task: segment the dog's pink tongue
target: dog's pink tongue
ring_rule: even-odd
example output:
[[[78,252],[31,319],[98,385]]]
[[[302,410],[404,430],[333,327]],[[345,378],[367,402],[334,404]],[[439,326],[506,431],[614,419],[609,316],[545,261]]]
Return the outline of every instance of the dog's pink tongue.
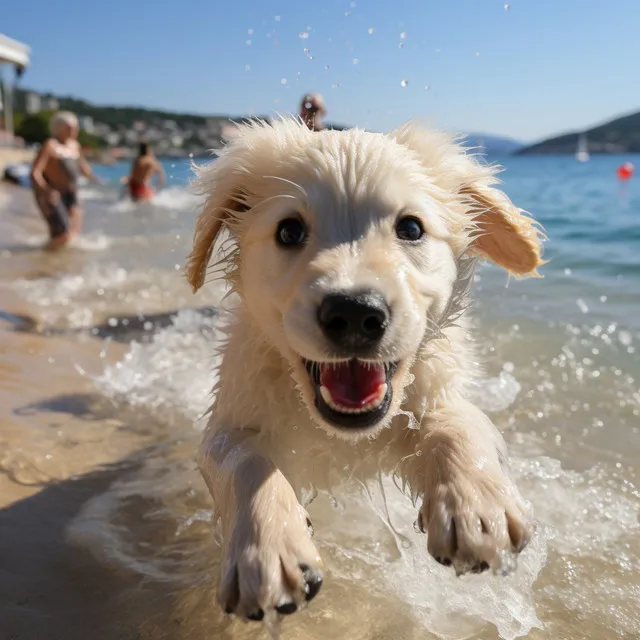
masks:
[[[329,392],[334,403],[338,405],[350,408],[361,408],[376,398],[380,391],[380,387],[386,382],[384,366],[380,364],[364,363],[354,359],[349,362],[321,365],[320,382]]]

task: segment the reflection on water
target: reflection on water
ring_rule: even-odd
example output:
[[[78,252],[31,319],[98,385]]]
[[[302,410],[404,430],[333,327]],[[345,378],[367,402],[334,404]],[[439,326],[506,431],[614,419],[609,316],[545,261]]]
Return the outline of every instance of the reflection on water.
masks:
[[[0,416],[0,467],[5,473],[1,488],[11,503],[0,510],[0,539],[12,558],[26,557],[14,567],[10,624],[26,637],[46,637],[42,620],[56,620],[58,637],[81,638],[78,621],[86,615],[98,638],[259,638],[258,628],[223,617],[214,602],[220,544],[211,503],[192,460],[213,386],[220,288],[213,285],[194,299],[179,274],[193,227],[194,198],[174,185],[154,206],[135,207],[107,188],[86,191],[87,236],[65,254],[49,255],[36,250],[42,231],[27,199],[14,190],[0,194],[2,239],[0,249],[1,351],[0,402],[10,410]],[[522,555],[516,572],[506,578],[483,575],[458,578],[428,557],[424,536],[413,531],[416,509],[386,478],[366,491],[356,485],[317,498],[310,507],[318,545],[327,566],[326,586],[308,610],[285,621],[282,638],[594,638],[632,638],[640,636],[640,556],[638,470],[640,459],[640,391],[638,251],[630,250],[640,205],[632,184],[622,200],[602,177],[619,159],[597,157],[587,166],[556,158],[511,158],[505,178],[508,195],[543,221],[550,239],[544,280],[510,282],[493,267],[478,270],[476,328],[487,375],[473,396],[504,431],[512,453],[513,472],[539,523],[534,541]],[[29,560],[24,548],[41,548],[61,559],[60,567]],[[20,607],[14,602],[38,591],[45,595]]]

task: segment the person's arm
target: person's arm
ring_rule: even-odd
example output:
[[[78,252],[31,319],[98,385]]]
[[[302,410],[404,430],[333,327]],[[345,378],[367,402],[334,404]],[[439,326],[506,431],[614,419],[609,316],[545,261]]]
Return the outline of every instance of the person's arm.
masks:
[[[90,180],[95,183],[101,184],[103,182],[98,178],[96,177],[90,165],[85,158],[81,150],[79,152],[79,165],[81,173]]]
[[[158,176],[158,180],[157,185],[158,189],[162,189],[164,186],[166,181],[166,177],[165,172],[160,162],[156,160],[156,171]]]
[[[30,175],[30,178],[33,184],[48,194],[54,191],[45,180],[44,175],[44,171],[51,156],[52,146],[51,141],[47,140],[41,147],[33,163]]]

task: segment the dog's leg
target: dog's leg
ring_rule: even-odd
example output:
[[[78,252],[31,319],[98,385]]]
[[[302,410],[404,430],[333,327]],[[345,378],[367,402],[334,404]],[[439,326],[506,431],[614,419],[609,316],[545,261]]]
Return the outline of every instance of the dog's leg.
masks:
[[[261,454],[255,432],[248,430],[209,431],[205,437],[199,452],[199,466],[215,502],[216,514],[221,519],[223,534],[223,553],[218,598],[224,610],[252,620],[260,620],[273,609],[282,614],[294,613],[304,602],[312,599],[318,592],[323,582],[319,556],[310,536],[310,523],[291,486],[284,476],[267,457]]]
[[[460,399],[445,407],[441,407],[427,418],[423,426],[425,435],[421,443],[421,456],[414,459],[410,482],[424,496],[418,520],[422,530],[428,534],[428,550],[437,561],[445,565],[453,565],[459,574],[468,571],[479,572],[490,568],[507,570],[505,552],[520,552],[526,545],[530,536],[530,526],[526,505],[503,467],[505,456],[505,444],[500,434],[484,413],[467,401]]]

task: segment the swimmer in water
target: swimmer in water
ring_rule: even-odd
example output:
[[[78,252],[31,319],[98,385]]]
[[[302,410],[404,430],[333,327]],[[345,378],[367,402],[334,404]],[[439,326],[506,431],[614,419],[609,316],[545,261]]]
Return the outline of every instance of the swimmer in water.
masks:
[[[300,112],[300,117],[309,129],[313,131],[319,131],[325,128],[322,119],[327,113],[324,101],[321,95],[316,93],[310,93],[305,95],[301,103]]]
[[[64,111],[53,115],[50,124],[52,136],[43,144],[33,163],[30,176],[36,202],[49,228],[50,240],[47,248],[54,249],[64,246],[81,231],[82,213],[78,200],[78,178],[82,175],[95,182],[100,182],[83,156],[77,138],[79,130],[77,118],[73,113]]]
[[[163,188],[165,181],[165,173],[162,166],[152,153],[147,143],[140,143],[138,156],[132,164],[131,173],[128,179],[128,183],[129,195],[134,202],[151,200],[154,194],[154,190],[150,184],[156,174],[158,178],[157,185],[158,189]]]

